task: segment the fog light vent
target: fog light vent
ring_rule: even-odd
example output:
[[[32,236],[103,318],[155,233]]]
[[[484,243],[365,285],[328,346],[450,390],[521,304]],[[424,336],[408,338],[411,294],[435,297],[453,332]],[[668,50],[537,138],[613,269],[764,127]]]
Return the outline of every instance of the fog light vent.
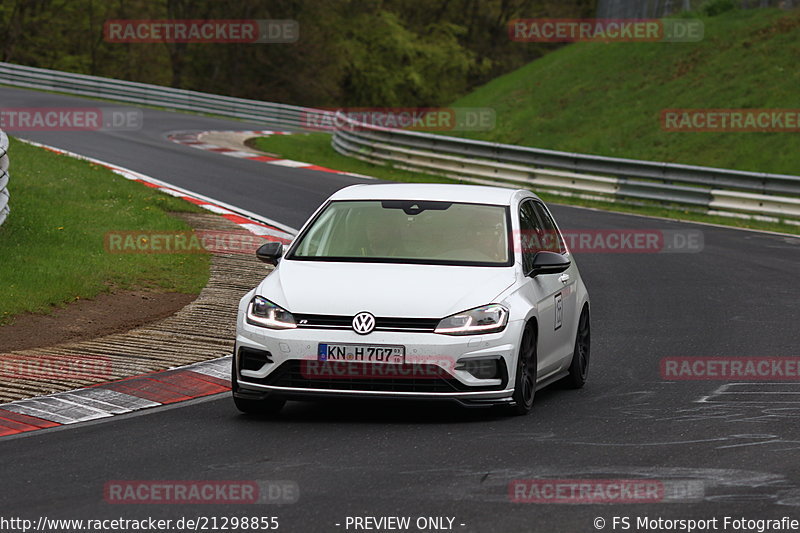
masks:
[[[238,358],[239,370],[244,370],[259,371],[266,363],[273,363],[272,357],[271,353],[267,351],[244,347],[240,347],[238,353]]]
[[[485,358],[483,359],[469,359],[457,362],[455,369],[465,371],[469,373],[477,379],[497,379],[501,378],[501,373],[500,358]]]

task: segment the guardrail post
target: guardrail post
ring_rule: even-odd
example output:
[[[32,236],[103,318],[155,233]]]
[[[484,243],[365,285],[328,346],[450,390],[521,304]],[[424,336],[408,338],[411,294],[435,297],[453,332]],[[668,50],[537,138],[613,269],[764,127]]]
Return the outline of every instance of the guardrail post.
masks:
[[[9,202],[9,194],[7,186],[9,179],[8,166],[9,168],[9,160],[8,151],[9,141],[7,136],[4,132],[0,130],[0,226],[5,221],[10,211]]]

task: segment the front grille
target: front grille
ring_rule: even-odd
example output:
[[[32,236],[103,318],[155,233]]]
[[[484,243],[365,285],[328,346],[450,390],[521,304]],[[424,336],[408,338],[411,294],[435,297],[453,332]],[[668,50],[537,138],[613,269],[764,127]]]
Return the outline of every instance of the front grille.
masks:
[[[430,364],[379,365],[371,363],[364,363],[335,361],[321,362],[310,360],[290,360],[283,363],[268,376],[262,380],[251,380],[267,385],[291,388],[305,388],[331,390],[382,392],[412,392],[445,393],[488,390],[496,389],[498,387],[468,387],[454,378],[439,366]]]
[[[353,317],[333,315],[299,314],[294,314],[295,320],[299,328],[348,328],[352,327],[352,323]]]
[[[436,318],[431,319],[427,318],[376,317],[376,323],[375,330],[380,331],[400,331],[423,332],[433,332],[440,320]],[[301,314],[294,314],[295,319],[299,328],[328,329],[352,329],[352,324],[353,316],[335,315]]]
[[[376,329],[386,330],[409,331],[426,331],[433,332],[440,321],[439,319],[415,318],[376,318]]]

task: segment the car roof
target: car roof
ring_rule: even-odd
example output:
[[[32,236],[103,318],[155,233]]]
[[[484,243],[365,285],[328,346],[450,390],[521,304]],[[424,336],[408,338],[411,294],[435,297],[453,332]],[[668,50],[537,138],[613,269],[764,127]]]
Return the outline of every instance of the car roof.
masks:
[[[362,184],[350,186],[342,189],[332,195],[330,200],[421,200],[475,203],[498,205],[512,205],[515,197],[523,193],[527,196],[536,196],[528,190],[486,186],[453,184],[419,183],[382,183],[380,184]]]

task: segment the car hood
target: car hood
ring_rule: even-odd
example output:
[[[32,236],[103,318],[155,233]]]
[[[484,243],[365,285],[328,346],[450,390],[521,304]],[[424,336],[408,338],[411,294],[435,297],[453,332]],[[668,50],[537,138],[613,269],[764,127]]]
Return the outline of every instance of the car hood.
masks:
[[[380,317],[440,318],[468,309],[493,302],[506,289],[515,282],[514,267],[470,267],[431,265],[348,263],[292,261],[285,260],[258,286],[257,293],[293,313],[353,316],[359,312],[366,311]]]

